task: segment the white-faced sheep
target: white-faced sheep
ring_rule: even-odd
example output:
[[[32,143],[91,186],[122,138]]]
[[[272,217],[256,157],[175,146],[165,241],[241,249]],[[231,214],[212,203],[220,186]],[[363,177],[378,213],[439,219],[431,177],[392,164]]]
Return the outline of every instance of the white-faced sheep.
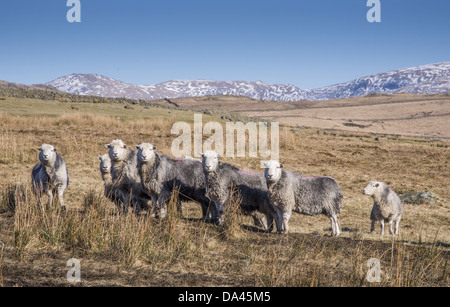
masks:
[[[98,157],[100,161],[100,166],[99,166],[102,179],[104,183],[104,195],[113,202],[117,205],[120,200],[116,192],[113,188],[113,185],[111,173],[111,167],[112,165],[111,160],[108,153],[101,156],[99,155]]]
[[[130,203],[134,206],[136,211],[139,211],[143,205],[147,206],[151,198],[142,188],[137,167],[137,153],[129,149],[125,143],[121,140],[113,140],[110,144],[106,144],[105,147],[109,149],[108,153],[111,160],[111,170],[112,188],[115,194],[119,198],[123,205],[122,210],[127,211]]]
[[[343,202],[343,197],[338,183],[332,177],[314,176],[303,176],[297,173],[291,171],[283,170],[283,165],[277,161],[272,160],[261,162],[261,166],[265,168],[265,176],[270,194],[270,199],[272,204],[277,212],[276,224],[278,232],[288,232],[289,228],[288,224],[292,211],[302,214],[314,216],[312,215],[325,214],[331,221],[331,226],[332,236],[336,236],[340,235],[340,227],[338,218]]]
[[[210,201],[205,195],[205,181],[202,169],[202,165],[200,161],[192,158],[182,159],[173,159],[157,152],[156,147],[149,143],[143,143],[135,146],[138,150],[139,172],[141,179],[142,185],[145,191],[157,199],[157,206],[160,212],[160,217],[164,218],[167,213],[167,199],[171,196],[174,189],[178,190],[179,201],[193,201],[200,203],[202,210],[202,218],[206,220],[215,218],[214,210],[210,210]],[[179,210],[181,210],[181,202],[177,204]]]
[[[371,181],[362,192],[366,195],[372,196],[374,201],[371,213],[371,232],[375,231],[374,230],[375,221],[379,221],[381,229],[380,235],[384,235],[384,223],[389,222],[389,232],[392,233],[398,234],[399,230],[399,224],[403,211],[402,202],[396,193],[387,185],[382,182]],[[393,233],[392,224],[395,223],[395,228]]]
[[[207,151],[201,154],[204,173],[206,180],[206,196],[213,201],[216,206],[219,224],[223,224],[224,220],[223,215],[225,207],[231,199],[231,195],[233,188],[237,189],[240,199],[240,207],[244,214],[251,215],[254,219],[256,225],[262,226],[267,230],[271,231],[273,219],[275,216],[275,212],[269,201],[269,195],[263,174],[242,170],[229,164],[220,162],[220,156],[214,151]]]
[[[39,162],[35,165],[32,171],[32,185],[34,193],[39,196],[43,193],[48,195],[50,205],[53,201],[53,193],[56,193],[62,209],[66,208],[64,203],[63,194],[69,183],[69,177],[67,167],[61,155],[59,154],[54,146],[47,144],[43,144],[39,149]]]

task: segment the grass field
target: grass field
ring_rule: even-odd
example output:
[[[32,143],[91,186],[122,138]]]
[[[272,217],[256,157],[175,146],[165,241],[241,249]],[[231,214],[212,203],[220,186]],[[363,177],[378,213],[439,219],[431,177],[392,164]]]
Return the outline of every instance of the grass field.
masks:
[[[359,131],[330,132],[315,128],[280,128],[280,159],[286,168],[307,175],[325,175],[335,177],[344,194],[344,207],[341,215],[342,237],[331,239],[329,220],[323,216],[308,217],[294,214],[290,223],[291,233],[287,235],[269,234],[257,230],[249,218],[231,215],[229,224],[224,227],[202,223],[200,206],[193,203],[184,204],[182,217],[172,214],[163,222],[144,215],[118,215],[113,206],[102,196],[103,186],[99,172],[97,156],[106,152],[104,145],[118,137],[131,146],[145,141],[157,145],[160,152],[170,155],[170,147],[175,136],[169,133],[173,123],[179,121],[193,122],[194,112],[141,106],[125,109],[123,105],[103,103],[77,103],[11,98],[0,99],[0,213],[0,286],[72,286],[66,279],[66,260],[75,257],[82,261],[82,286],[425,286],[449,286],[448,265],[450,246],[450,205],[449,201],[450,169],[450,142],[408,137],[381,135],[377,141],[374,135]],[[372,200],[361,192],[370,180],[379,180],[387,183],[398,193],[430,190],[438,196],[434,205],[406,205],[398,236],[369,234]],[[67,212],[41,207],[30,192],[30,176],[32,167],[38,160],[38,148],[43,142],[56,146],[68,164],[70,184],[65,194]],[[381,260],[382,278],[381,283],[368,283],[366,279],[366,263],[371,257]],[[224,158],[224,161],[249,170],[260,171],[258,158]],[[211,115],[203,115],[203,121],[225,122]],[[15,211],[7,209],[9,203],[15,203]]]

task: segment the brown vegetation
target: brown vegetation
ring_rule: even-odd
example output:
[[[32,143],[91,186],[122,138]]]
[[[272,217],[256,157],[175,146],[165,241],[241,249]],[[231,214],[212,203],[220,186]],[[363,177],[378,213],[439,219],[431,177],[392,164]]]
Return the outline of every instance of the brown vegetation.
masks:
[[[97,104],[80,104],[79,109],[70,108],[70,103],[59,112],[58,106],[40,113],[19,112],[29,104],[39,105],[39,101],[19,99],[10,104],[11,112],[4,108],[0,114],[0,267],[0,286],[70,286],[66,279],[66,260],[75,257],[82,262],[82,286],[371,286],[448,286],[448,264],[450,243],[449,196],[449,142],[422,139],[380,136],[377,142],[371,134],[359,132],[335,132],[303,128],[294,130],[282,128],[280,132],[280,157],[286,168],[306,174],[327,175],[336,178],[344,194],[344,207],[340,217],[343,234],[340,238],[329,238],[329,221],[323,216],[310,217],[293,214],[290,235],[267,234],[255,228],[250,218],[236,215],[236,210],[227,211],[229,223],[222,227],[202,222],[200,206],[193,203],[186,203],[181,217],[172,209],[167,219],[160,221],[145,214],[117,214],[115,206],[102,196],[103,187],[98,169],[98,155],[107,152],[103,146],[115,138],[121,138],[130,146],[146,141],[156,144],[160,152],[170,155],[170,146],[175,137],[170,134],[171,124],[182,119],[192,123],[194,112],[154,109],[145,110],[140,106],[136,110],[106,109]],[[369,234],[372,200],[361,193],[370,180],[386,181],[397,193],[430,190],[438,196],[434,205],[406,205],[398,237]],[[45,201],[40,203],[30,191],[31,168],[37,160],[37,147],[46,142],[55,145],[67,163],[71,181],[65,195],[67,212],[45,206]],[[371,258],[381,259],[382,283],[368,283],[366,279],[366,261]],[[233,159],[227,157],[224,161],[259,172],[259,159],[251,158]]]

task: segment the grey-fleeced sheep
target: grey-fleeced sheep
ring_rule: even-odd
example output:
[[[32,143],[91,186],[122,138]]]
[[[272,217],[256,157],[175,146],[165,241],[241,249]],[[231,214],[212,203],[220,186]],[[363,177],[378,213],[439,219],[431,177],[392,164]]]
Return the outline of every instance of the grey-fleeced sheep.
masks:
[[[210,210],[210,201],[205,195],[205,181],[202,169],[202,165],[199,160],[190,158],[186,159],[173,159],[157,152],[156,147],[149,143],[144,143],[135,146],[138,150],[139,172],[141,179],[142,185],[145,191],[157,199],[157,206],[160,212],[160,217],[164,218],[167,213],[167,199],[171,196],[174,189],[178,190],[179,201],[192,201],[198,202],[201,206],[202,210],[202,218],[206,220],[215,218],[214,210]],[[181,210],[181,203],[178,202],[178,209]]]
[[[343,197],[338,183],[332,177],[314,176],[303,176],[297,173],[291,171],[283,170],[283,165],[277,161],[272,160],[261,162],[261,166],[265,168],[265,176],[270,194],[270,199],[272,204],[277,212],[276,224],[278,232],[288,232],[289,228],[288,224],[292,211],[302,214],[310,215],[325,214],[331,221],[332,236],[340,236],[340,227],[338,217],[343,204]]]
[[[271,231],[272,227],[272,223],[275,216],[275,212],[269,201],[269,195],[263,174],[242,170],[234,166],[219,161],[220,156],[214,151],[207,151],[201,154],[204,173],[206,180],[206,196],[213,201],[216,206],[219,224],[223,224],[224,220],[223,215],[225,208],[230,199],[233,188],[237,189],[240,197],[240,207],[244,214],[251,215],[254,219],[256,225],[263,226],[265,230]]]
[[[381,230],[380,235],[384,235],[384,225],[385,221],[389,223],[389,232],[392,233],[398,234],[399,230],[399,224],[403,211],[402,202],[396,193],[387,185],[382,182],[372,181],[366,187],[363,191],[363,193],[372,197],[374,201],[370,219],[371,219],[371,232],[375,231],[374,230],[375,221],[379,221]],[[395,223],[395,228],[393,233],[392,224]]]
[[[121,140],[113,140],[110,144],[106,144],[105,147],[109,149],[108,153],[111,160],[111,176],[113,193],[119,198],[122,203],[122,211],[127,211],[130,204],[135,207],[136,212],[140,210],[142,206],[147,206],[149,201],[151,200],[151,196],[146,193],[145,192],[142,187],[137,167],[137,153],[129,149],[125,143]]]
[[[40,196],[44,193],[48,195],[50,205],[53,201],[53,194],[56,193],[62,209],[66,208],[64,203],[63,194],[69,183],[69,177],[67,167],[62,157],[52,145],[47,144],[43,144],[39,149],[39,162],[35,165],[32,171],[32,185],[34,193]]]
[[[111,167],[112,165],[111,160],[108,153],[101,156],[99,155],[98,157],[100,161],[100,166],[99,166],[102,179],[104,183],[104,195],[114,203],[117,205],[120,200],[118,196],[118,193],[113,189],[113,185],[111,173]]]

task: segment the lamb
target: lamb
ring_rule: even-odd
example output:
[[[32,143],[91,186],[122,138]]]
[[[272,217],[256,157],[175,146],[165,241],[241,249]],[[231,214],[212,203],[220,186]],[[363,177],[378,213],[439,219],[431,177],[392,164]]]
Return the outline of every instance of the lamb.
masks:
[[[283,164],[273,160],[261,162],[261,167],[265,168],[265,176],[270,194],[270,200],[277,213],[276,221],[277,231],[286,233],[290,230],[288,224],[292,211],[302,214],[311,215],[324,214],[330,219],[332,236],[340,236],[340,227],[338,217],[343,205],[343,197],[339,185],[333,178],[320,176],[303,176],[293,171],[283,170]]]
[[[39,149],[39,161],[34,167],[32,171],[32,182],[33,192],[37,195],[41,196],[43,192],[49,196],[49,204],[52,204],[53,200],[53,194],[56,193],[62,210],[66,209],[63,197],[64,192],[69,183],[69,177],[67,167],[62,157],[54,146],[47,144],[43,144]]]
[[[375,221],[379,221],[381,229],[380,235],[384,235],[384,224],[386,220],[389,224],[389,230],[390,234],[393,234],[392,224],[395,223],[394,233],[399,234],[399,224],[403,211],[402,202],[398,196],[389,186],[382,182],[371,181],[362,192],[366,195],[372,196],[374,201],[370,219],[371,219],[371,232],[375,231],[374,230]]]
[[[144,143],[134,146],[138,149],[139,173],[143,188],[156,199],[157,206],[160,212],[160,217],[163,218],[167,215],[167,199],[171,196],[174,189],[179,189],[179,201],[195,201],[201,204],[202,210],[202,219],[205,220],[215,219],[215,214],[212,207],[210,211],[210,200],[205,196],[206,188],[202,169],[202,165],[200,161],[192,158],[182,159],[173,159],[157,152],[156,147],[149,143]],[[177,203],[179,210],[181,210],[181,203]]]
[[[137,167],[137,153],[129,149],[125,143],[121,140],[113,140],[110,144],[106,144],[105,147],[109,149],[108,153],[111,160],[111,171],[112,187],[115,196],[117,196],[122,204],[122,211],[127,212],[130,203],[130,200],[136,211],[140,211],[142,206],[147,206],[148,202],[152,199],[142,188]]]
[[[264,227],[269,233],[272,229],[272,223],[275,216],[275,211],[271,205],[269,199],[269,195],[263,174],[243,170],[226,163],[219,162],[220,155],[213,151],[207,151],[201,154],[204,173],[206,180],[206,196],[213,201],[216,207],[219,225],[223,224],[224,220],[223,215],[225,207],[230,200],[232,189],[236,188],[240,196],[240,207],[244,214],[251,215],[254,219],[256,225]]]

